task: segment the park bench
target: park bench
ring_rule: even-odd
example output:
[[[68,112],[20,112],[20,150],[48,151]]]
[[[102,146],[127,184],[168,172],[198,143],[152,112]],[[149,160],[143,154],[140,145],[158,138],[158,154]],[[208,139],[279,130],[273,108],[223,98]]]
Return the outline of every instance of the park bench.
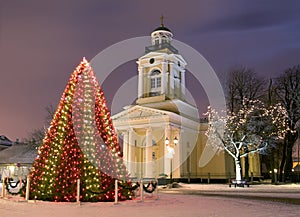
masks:
[[[238,184],[237,180],[234,179],[230,181],[229,186],[230,188],[231,186],[238,187],[245,187],[245,186],[249,187],[251,185],[246,181],[248,180],[241,180]]]

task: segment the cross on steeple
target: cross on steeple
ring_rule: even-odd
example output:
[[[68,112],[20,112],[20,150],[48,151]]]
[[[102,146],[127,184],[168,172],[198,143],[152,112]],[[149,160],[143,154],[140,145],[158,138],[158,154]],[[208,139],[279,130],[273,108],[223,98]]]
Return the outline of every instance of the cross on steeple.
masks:
[[[162,14],[160,18],[161,22],[161,27],[164,27],[164,16]]]

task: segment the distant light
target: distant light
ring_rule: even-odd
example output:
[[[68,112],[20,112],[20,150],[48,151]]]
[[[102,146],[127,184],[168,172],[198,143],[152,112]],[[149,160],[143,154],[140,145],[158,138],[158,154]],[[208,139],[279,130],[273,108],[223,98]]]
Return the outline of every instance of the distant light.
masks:
[[[174,139],[174,144],[177,145],[178,144],[178,140],[176,136]]]
[[[169,145],[169,140],[166,136],[165,143],[167,145]]]

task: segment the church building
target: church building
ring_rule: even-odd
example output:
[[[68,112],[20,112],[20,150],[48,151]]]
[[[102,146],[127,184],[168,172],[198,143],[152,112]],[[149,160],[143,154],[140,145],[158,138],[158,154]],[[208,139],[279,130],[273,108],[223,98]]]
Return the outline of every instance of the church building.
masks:
[[[151,33],[151,45],[146,47],[144,55],[137,60],[138,72],[138,88],[137,99],[134,105],[125,106],[123,111],[113,116],[113,123],[118,135],[119,140],[123,147],[123,158],[131,177],[144,178],[157,178],[165,176],[170,179],[181,180],[188,180],[192,179],[203,180],[217,179],[222,180],[227,180],[234,177],[234,164],[232,159],[224,152],[217,154],[203,167],[199,167],[199,160],[205,148],[207,139],[205,133],[207,126],[207,122],[201,122],[199,118],[198,109],[186,101],[186,84],[185,77],[187,61],[180,54],[180,53],[172,44],[173,33],[169,29],[165,27],[162,20],[162,24]]]

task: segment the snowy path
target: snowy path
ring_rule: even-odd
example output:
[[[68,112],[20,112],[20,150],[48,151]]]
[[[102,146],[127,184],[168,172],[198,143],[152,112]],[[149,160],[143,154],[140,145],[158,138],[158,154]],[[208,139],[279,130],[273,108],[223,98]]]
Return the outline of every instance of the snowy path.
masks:
[[[181,217],[210,216],[231,217],[240,216],[247,217],[260,216],[269,217],[267,216],[286,217],[299,216],[299,205],[290,204],[266,201],[215,196],[173,194],[178,189],[173,189],[167,193],[159,193],[159,200],[146,198],[145,202],[131,201],[125,201],[115,205],[112,203],[83,203],[79,206],[74,203],[57,203],[37,201],[37,203],[17,202],[12,199],[0,199],[0,216],[29,217],[64,217],[68,216],[77,217],[81,217],[85,216],[94,217],[104,216],[109,217],[147,217],[160,216]],[[289,195],[289,192],[297,192],[292,195],[298,197],[300,194],[300,186],[279,187],[275,186],[254,186],[247,189],[230,189],[224,185],[183,185],[183,189],[192,189],[196,192],[200,190],[208,192],[228,192],[226,193],[238,192],[242,193],[248,190],[248,193],[255,194],[263,191],[271,193],[275,191],[284,191],[284,195]]]

